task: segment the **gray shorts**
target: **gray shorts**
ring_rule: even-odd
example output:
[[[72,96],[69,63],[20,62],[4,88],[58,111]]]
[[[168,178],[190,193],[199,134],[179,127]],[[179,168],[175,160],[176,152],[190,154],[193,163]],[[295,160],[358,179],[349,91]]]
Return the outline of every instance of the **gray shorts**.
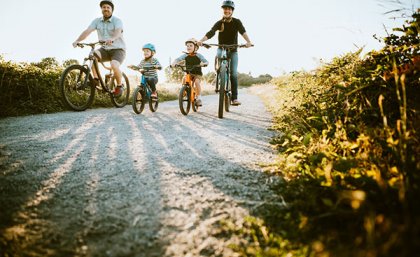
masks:
[[[121,65],[125,59],[126,53],[124,49],[111,49],[107,50],[103,48],[101,48],[97,50],[100,54],[100,60],[101,62],[105,62],[114,60],[119,62]]]

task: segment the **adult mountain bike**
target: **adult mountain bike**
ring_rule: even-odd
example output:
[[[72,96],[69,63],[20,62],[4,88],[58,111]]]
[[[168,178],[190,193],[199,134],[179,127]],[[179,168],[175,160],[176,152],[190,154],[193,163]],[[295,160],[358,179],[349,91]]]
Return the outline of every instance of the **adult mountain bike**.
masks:
[[[246,44],[240,44],[242,45],[234,44],[229,45],[227,44],[203,44],[204,47],[208,48],[213,47],[217,47],[221,49],[221,55],[216,57],[215,63],[216,77],[216,91],[219,95],[218,112],[218,117],[223,119],[224,111],[229,112],[230,108],[231,99],[232,93],[231,95],[230,74],[230,58],[229,51],[234,49],[246,47]]]
[[[197,112],[199,107],[197,103],[197,89],[195,83],[195,78],[193,74],[190,74],[192,70],[197,67],[201,67],[201,65],[195,65],[187,66],[179,65],[175,65],[175,67],[179,67],[184,73],[185,71],[185,79],[184,83],[181,88],[179,94],[179,106],[180,110],[183,115],[188,115],[192,105],[193,112]]]
[[[158,108],[159,101],[158,100],[158,92],[155,93],[157,93],[157,97],[152,97],[152,90],[150,86],[147,82],[146,78],[144,75],[145,71],[154,70],[158,68],[146,68],[146,67],[141,69],[136,66],[128,66],[130,69],[138,71],[142,74],[140,82],[140,84],[133,92],[133,96],[132,103],[133,111],[137,114],[141,114],[143,111],[146,103],[148,102],[149,104],[149,108],[152,112],[156,112]]]
[[[109,94],[111,101],[115,107],[119,108],[124,107],[127,103],[129,98],[130,88],[129,81],[126,75],[122,72],[123,82],[123,93],[119,96],[115,96],[113,92],[116,86],[117,86],[116,79],[111,68],[104,65],[104,63],[99,61],[95,54],[95,47],[98,45],[104,45],[106,42],[97,42],[93,43],[80,43],[76,45],[82,48],[86,46],[92,47],[88,57],[84,58],[84,61],[82,65],[77,64],[67,67],[63,72],[60,79],[60,88],[63,100],[67,106],[76,111],[84,111],[92,105],[96,90]],[[109,70],[109,73],[102,79],[98,63],[101,63],[105,69]],[[95,81],[93,77],[93,70],[95,71],[98,77],[98,81]]]

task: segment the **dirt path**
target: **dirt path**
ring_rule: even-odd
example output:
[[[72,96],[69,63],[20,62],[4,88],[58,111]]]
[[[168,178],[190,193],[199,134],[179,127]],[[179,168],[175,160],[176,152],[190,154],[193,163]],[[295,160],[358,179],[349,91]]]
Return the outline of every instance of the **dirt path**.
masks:
[[[273,161],[274,154],[268,143],[273,134],[267,130],[271,123],[271,118],[259,98],[242,89],[240,96],[243,106],[235,107],[222,120],[216,117],[217,96],[208,96],[203,99],[204,106],[197,112],[184,117],[179,111],[177,101],[162,103],[155,114],[146,109],[141,115],[135,115],[129,106],[122,109],[104,109],[4,119],[0,123],[0,253],[11,253],[16,256],[236,256],[227,246],[233,240],[219,235],[216,224],[223,219],[233,219],[239,222],[255,208],[270,200],[270,183],[277,183],[261,172],[258,164]]]

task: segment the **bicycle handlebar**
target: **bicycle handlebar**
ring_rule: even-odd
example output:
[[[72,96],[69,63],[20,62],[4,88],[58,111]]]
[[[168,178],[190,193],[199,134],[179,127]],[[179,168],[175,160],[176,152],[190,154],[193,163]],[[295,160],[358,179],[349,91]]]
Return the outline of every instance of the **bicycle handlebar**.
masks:
[[[91,46],[89,47],[93,48],[98,44],[103,45],[107,42],[105,41],[97,41],[99,42],[89,43],[77,43],[77,46],[83,48],[85,46]]]
[[[201,67],[205,67],[208,65],[199,65],[201,64],[195,65],[191,65],[185,66],[187,65],[181,65],[177,64],[173,67],[177,67],[181,68],[182,71],[187,72],[191,72],[194,68]]]
[[[162,67],[155,68],[157,67],[146,67],[140,68],[137,66],[133,65],[131,66],[126,66],[130,69],[141,72],[155,70],[160,70],[161,68]]]
[[[213,46],[214,46],[222,48],[228,49],[243,48],[248,46],[245,44],[209,44],[203,43],[202,45],[207,48],[209,48]],[[255,45],[251,45],[252,48]]]

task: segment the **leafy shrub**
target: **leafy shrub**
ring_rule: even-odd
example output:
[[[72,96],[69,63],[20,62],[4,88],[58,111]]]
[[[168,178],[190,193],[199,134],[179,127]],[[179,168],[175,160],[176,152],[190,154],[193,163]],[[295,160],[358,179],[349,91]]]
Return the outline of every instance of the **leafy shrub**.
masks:
[[[252,231],[243,229],[237,232],[254,239],[252,251],[239,247],[238,252],[247,252],[242,256],[269,256],[263,249],[272,249],[273,245],[266,240],[279,238],[293,246],[303,249],[302,244],[311,246],[305,256],[414,256],[420,243],[420,209],[418,202],[420,195],[420,148],[418,131],[419,125],[420,73],[419,22],[419,9],[405,25],[383,40],[385,46],[380,51],[373,51],[364,58],[359,57],[361,50],[335,58],[312,72],[297,72],[274,80],[280,90],[290,96],[283,105],[278,106],[275,128],[282,131],[281,136],[273,141],[280,153],[280,162],[272,171],[284,177],[287,182],[276,187],[280,194],[289,204],[289,208],[270,215],[260,214],[264,221],[254,221],[250,227],[267,227],[267,236],[253,236]],[[283,250],[278,256],[287,256]]]

